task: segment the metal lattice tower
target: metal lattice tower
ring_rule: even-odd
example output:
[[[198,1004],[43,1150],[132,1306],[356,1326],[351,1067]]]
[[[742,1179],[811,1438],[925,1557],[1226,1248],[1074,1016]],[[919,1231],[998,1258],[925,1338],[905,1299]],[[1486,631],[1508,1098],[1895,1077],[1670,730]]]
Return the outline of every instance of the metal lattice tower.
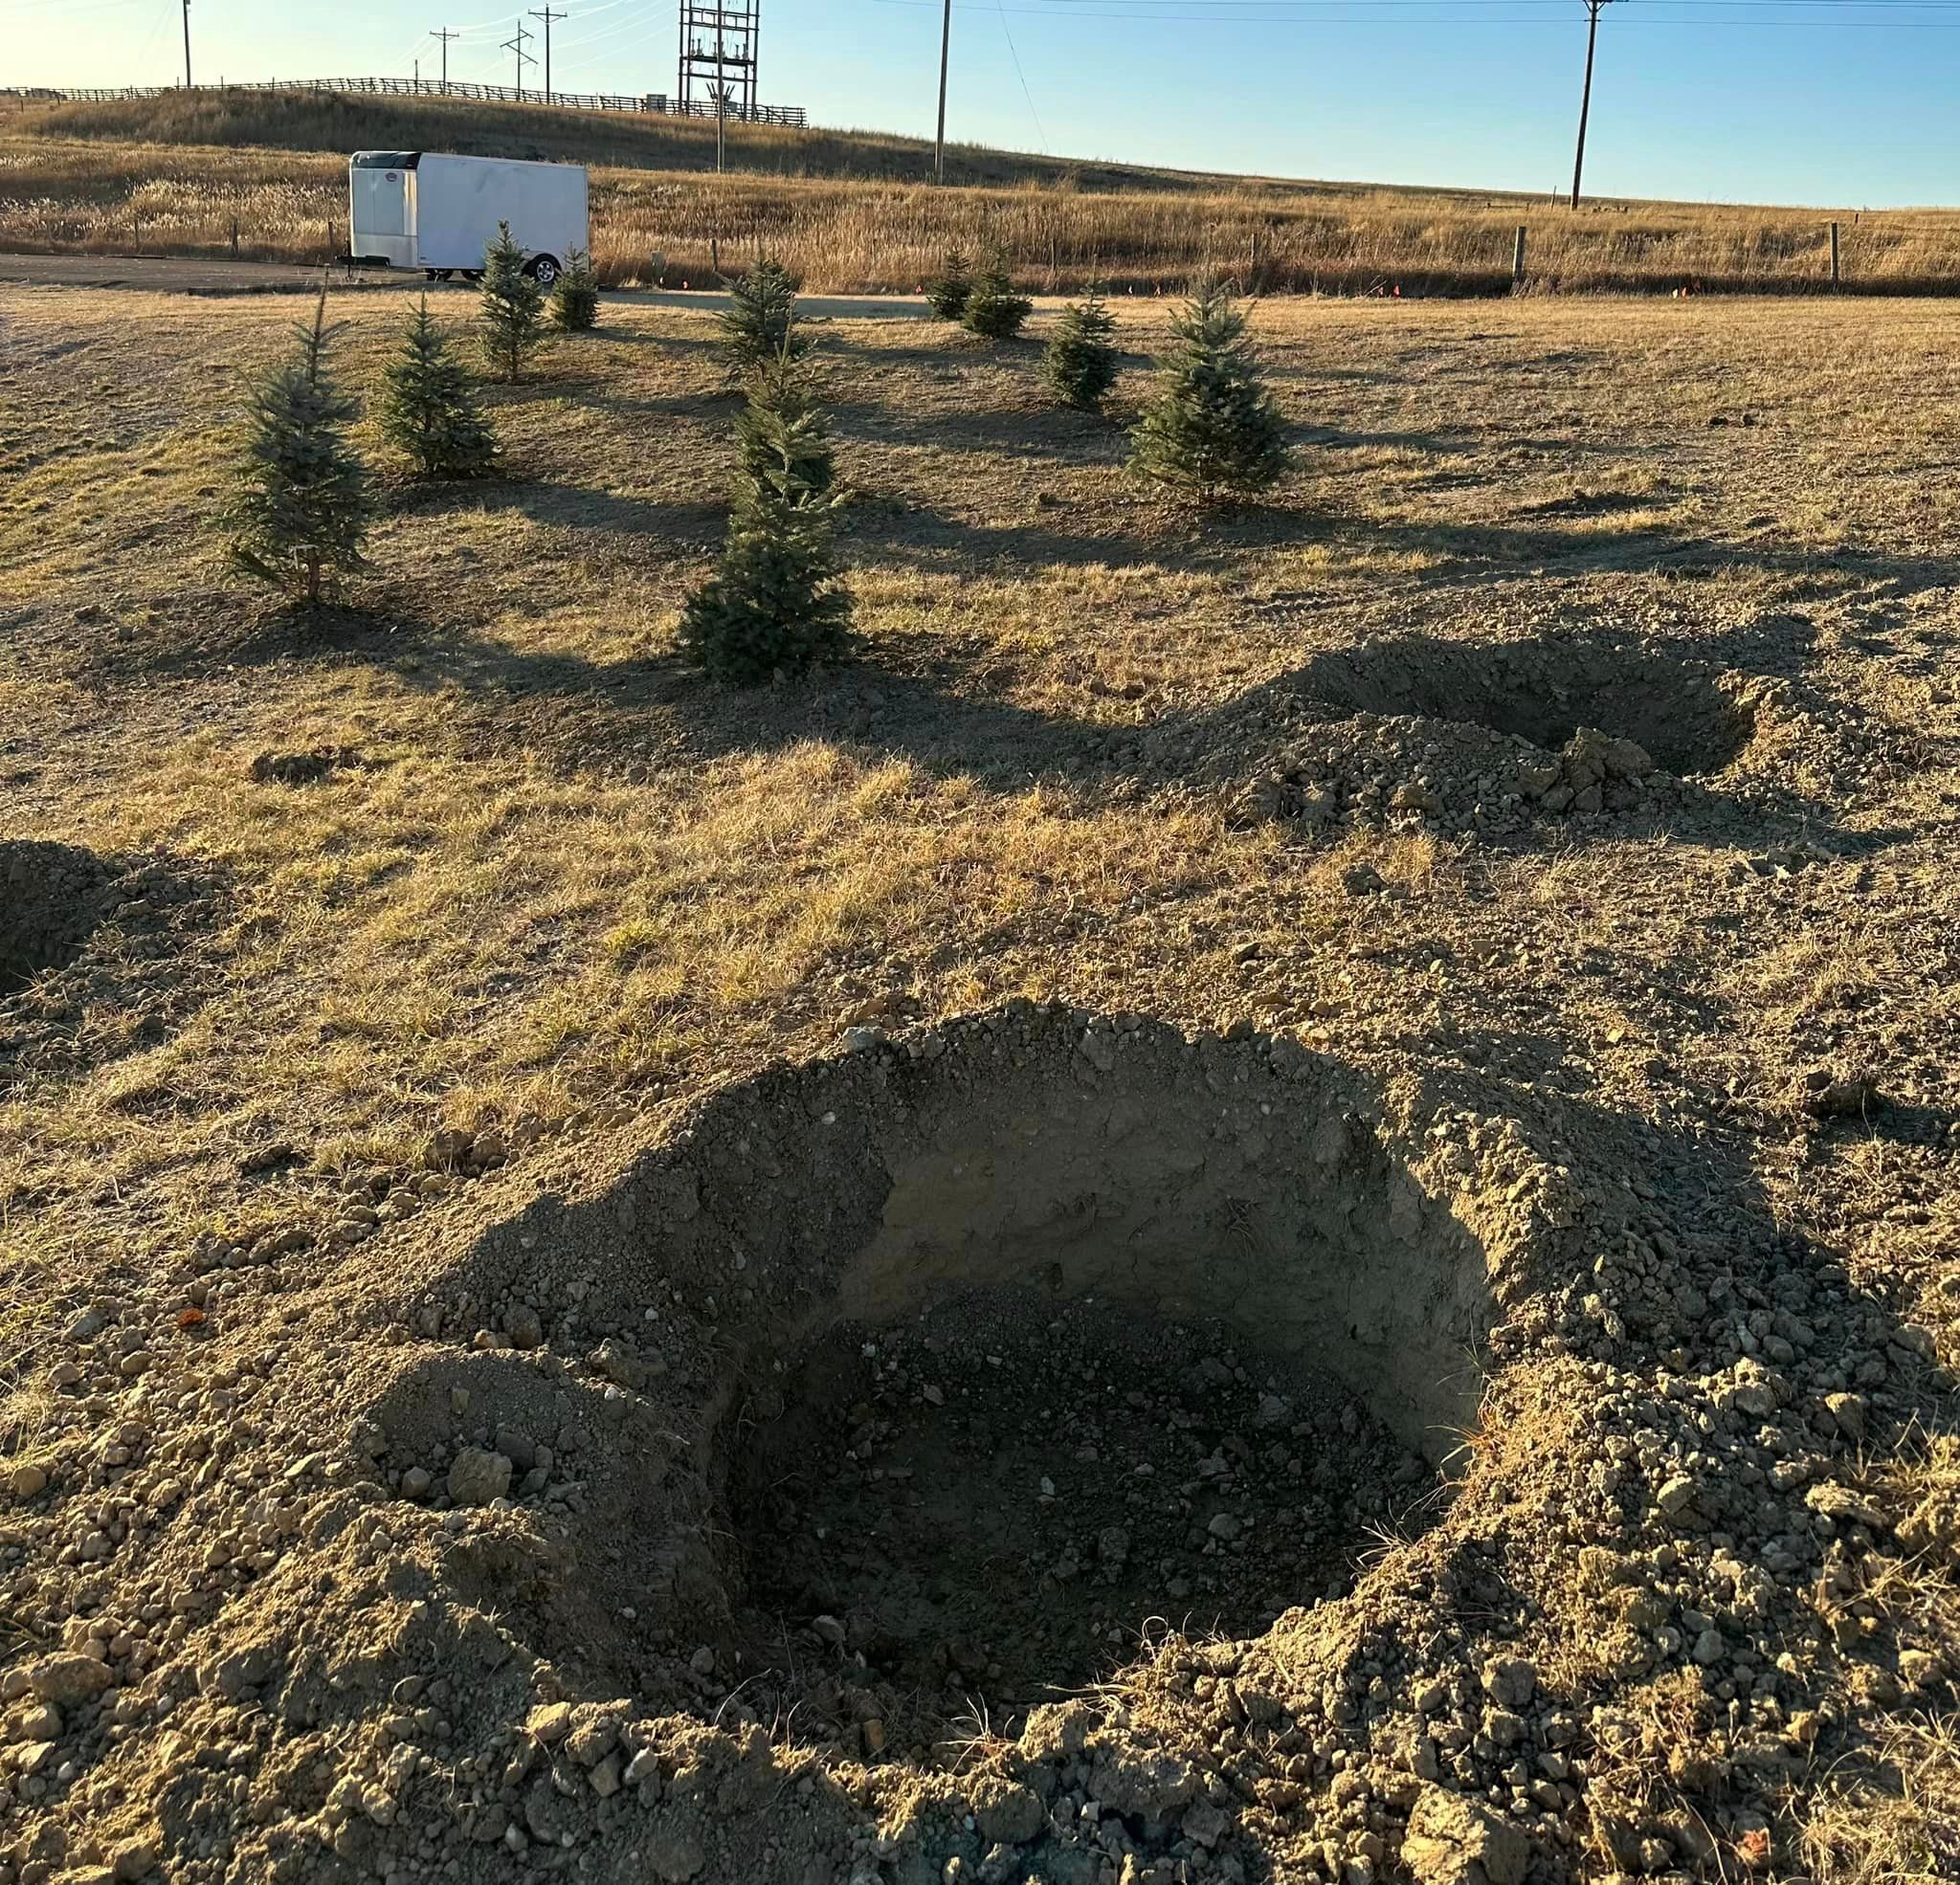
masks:
[[[760,0],[680,0],[679,92],[683,108],[697,102],[719,115],[748,119],[756,114]]]

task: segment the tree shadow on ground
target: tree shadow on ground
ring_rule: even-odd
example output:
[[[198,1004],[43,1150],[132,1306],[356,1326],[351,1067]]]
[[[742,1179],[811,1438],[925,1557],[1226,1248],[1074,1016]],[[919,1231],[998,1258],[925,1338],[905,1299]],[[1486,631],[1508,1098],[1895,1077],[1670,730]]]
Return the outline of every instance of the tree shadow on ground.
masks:
[[[1124,433],[1109,420],[1052,404],[1014,408],[968,408],[952,410],[903,411],[875,401],[844,401],[828,410],[839,434],[851,441],[972,451],[1018,457],[1036,454],[1074,464],[1116,464],[1125,451]]]
[[[431,632],[341,636],[313,646],[324,659],[416,656],[404,687],[457,697],[445,721],[454,749],[468,756],[523,751],[561,768],[645,780],[670,769],[820,742],[903,761],[933,776],[969,779],[1004,795],[1042,783],[1106,793],[1195,792],[1237,800],[1286,759],[1315,750],[1396,752],[1410,738],[1433,738],[1437,722],[1418,718],[1385,723],[1380,739],[1348,702],[1327,699],[1313,662],[1217,704],[1166,714],[1142,725],[1030,708],[988,694],[953,658],[923,659],[908,650],[902,671],[870,657],[776,687],[736,692],[707,684],[670,653],[603,662],[576,654],[528,652],[484,635]],[[1576,819],[1521,816],[1479,834],[1487,849],[1526,852],[1675,835],[1726,850],[1796,845],[1850,856],[1883,848],[1883,835],[1841,831],[1829,808],[1786,792],[1771,803],[1737,798],[1715,776],[1677,780],[1638,803]],[[1501,769],[1532,755],[1496,729],[1462,727],[1472,763]],[[1336,841],[1345,826],[1297,829],[1302,844]],[[1235,814],[1288,821],[1284,809]]]

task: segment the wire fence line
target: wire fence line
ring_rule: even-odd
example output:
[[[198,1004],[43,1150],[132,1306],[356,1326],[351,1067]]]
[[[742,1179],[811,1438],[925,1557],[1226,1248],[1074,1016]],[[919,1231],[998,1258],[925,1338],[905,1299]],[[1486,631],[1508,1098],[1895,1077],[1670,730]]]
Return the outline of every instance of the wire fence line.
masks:
[[[191,91],[218,94],[234,91],[390,96],[450,97],[476,100],[544,104],[590,111],[640,113],[711,120],[721,116],[739,122],[805,128],[808,117],[803,107],[730,104],[724,109],[701,100],[683,100],[658,94],[637,95],[577,94],[503,86],[462,80],[372,78],[338,78],[315,79],[274,79],[192,86]],[[113,100],[168,96],[187,89],[177,85],[113,87],[8,87],[0,96],[16,103]]]

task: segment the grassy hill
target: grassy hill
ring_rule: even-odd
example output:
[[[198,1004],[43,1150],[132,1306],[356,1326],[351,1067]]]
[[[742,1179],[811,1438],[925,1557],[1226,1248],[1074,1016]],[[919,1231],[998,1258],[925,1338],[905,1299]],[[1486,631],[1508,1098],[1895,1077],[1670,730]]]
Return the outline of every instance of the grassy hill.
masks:
[[[364,148],[438,149],[471,155],[510,156],[656,170],[714,169],[717,135],[712,121],[479,100],[238,91],[169,93],[154,98],[25,106],[0,127],[25,136],[106,142],[342,152]],[[730,123],[725,128],[728,167],[791,177],[914,182],[929,179],[934,152],[928,141],[861,130]],[[1075,160],[959,144],[949,154],[955,180],[964,185],[1064,187],[1098,191],[1210,191],[1253,181],[1262,188],[1325,194],[1375,194],[1378,186],[1233,177],[1140,166]],[[1490,191],[1406,191],[1488,200]]]
[[[925,143],[872,132],[730,125],[726,175],[714,174],[714,124],[703,121],[460,100],[236,91],[21,107],[0,115],[0,248],[46,252],[162,253],[310,260],[335,253],[345,238],[345,154],[356,148],[429,148],[585,162],[593,167],[593,252],[610,282],[698,283],[763,248],[780,255],[817,291],[908,292],[934,271],[948,249],[999,250],[1027,287],[1069,293],[1097,280],[1117,292],[1160,293],[1214,267],[1263,292],[1488,294],[1507,292],[1515,230],[1527,228],[1527,286],[1538,291],[1813,291],[1829,285],[1829,211],[1596,200],[1575,213],[1541,196],[1212,175],[959,146],[949,157],[955,189],[935,189]],[[1845,287],[1864,293],[1960,290],[1960,219],[1941,211],[1841,214]]]

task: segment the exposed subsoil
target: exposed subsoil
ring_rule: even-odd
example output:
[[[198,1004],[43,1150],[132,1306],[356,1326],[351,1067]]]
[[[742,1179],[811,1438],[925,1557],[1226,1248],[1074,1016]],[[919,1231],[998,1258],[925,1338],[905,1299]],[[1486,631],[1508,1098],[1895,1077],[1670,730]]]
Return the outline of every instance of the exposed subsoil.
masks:
[[[1258,1351],[1224,1328],[1183,1326],[1093,1300],[1061,1302],[1045,1290],[995,1290],[957,1296],[919,1321],[881,1332],[866,1324],[842,1325],[795,1356],[743,1408],[729,1497],[746,1583],[741,1600],[766,1667],[744,1699],[767,1719],[780,1711],[798,1740],[833,1741],[843,1753],[904,1746],[923,1764],[962,1719],[1016,1735],[1030,1707],[1114,1675],[1154,1634],[1256,1635],[1306,1593],[1337,1596],[1349,1585],[1357,1556],[1437,1490],[1427,1464],[1391,1438],[1354,1398],[1299,1366],[1260,1366]]]

